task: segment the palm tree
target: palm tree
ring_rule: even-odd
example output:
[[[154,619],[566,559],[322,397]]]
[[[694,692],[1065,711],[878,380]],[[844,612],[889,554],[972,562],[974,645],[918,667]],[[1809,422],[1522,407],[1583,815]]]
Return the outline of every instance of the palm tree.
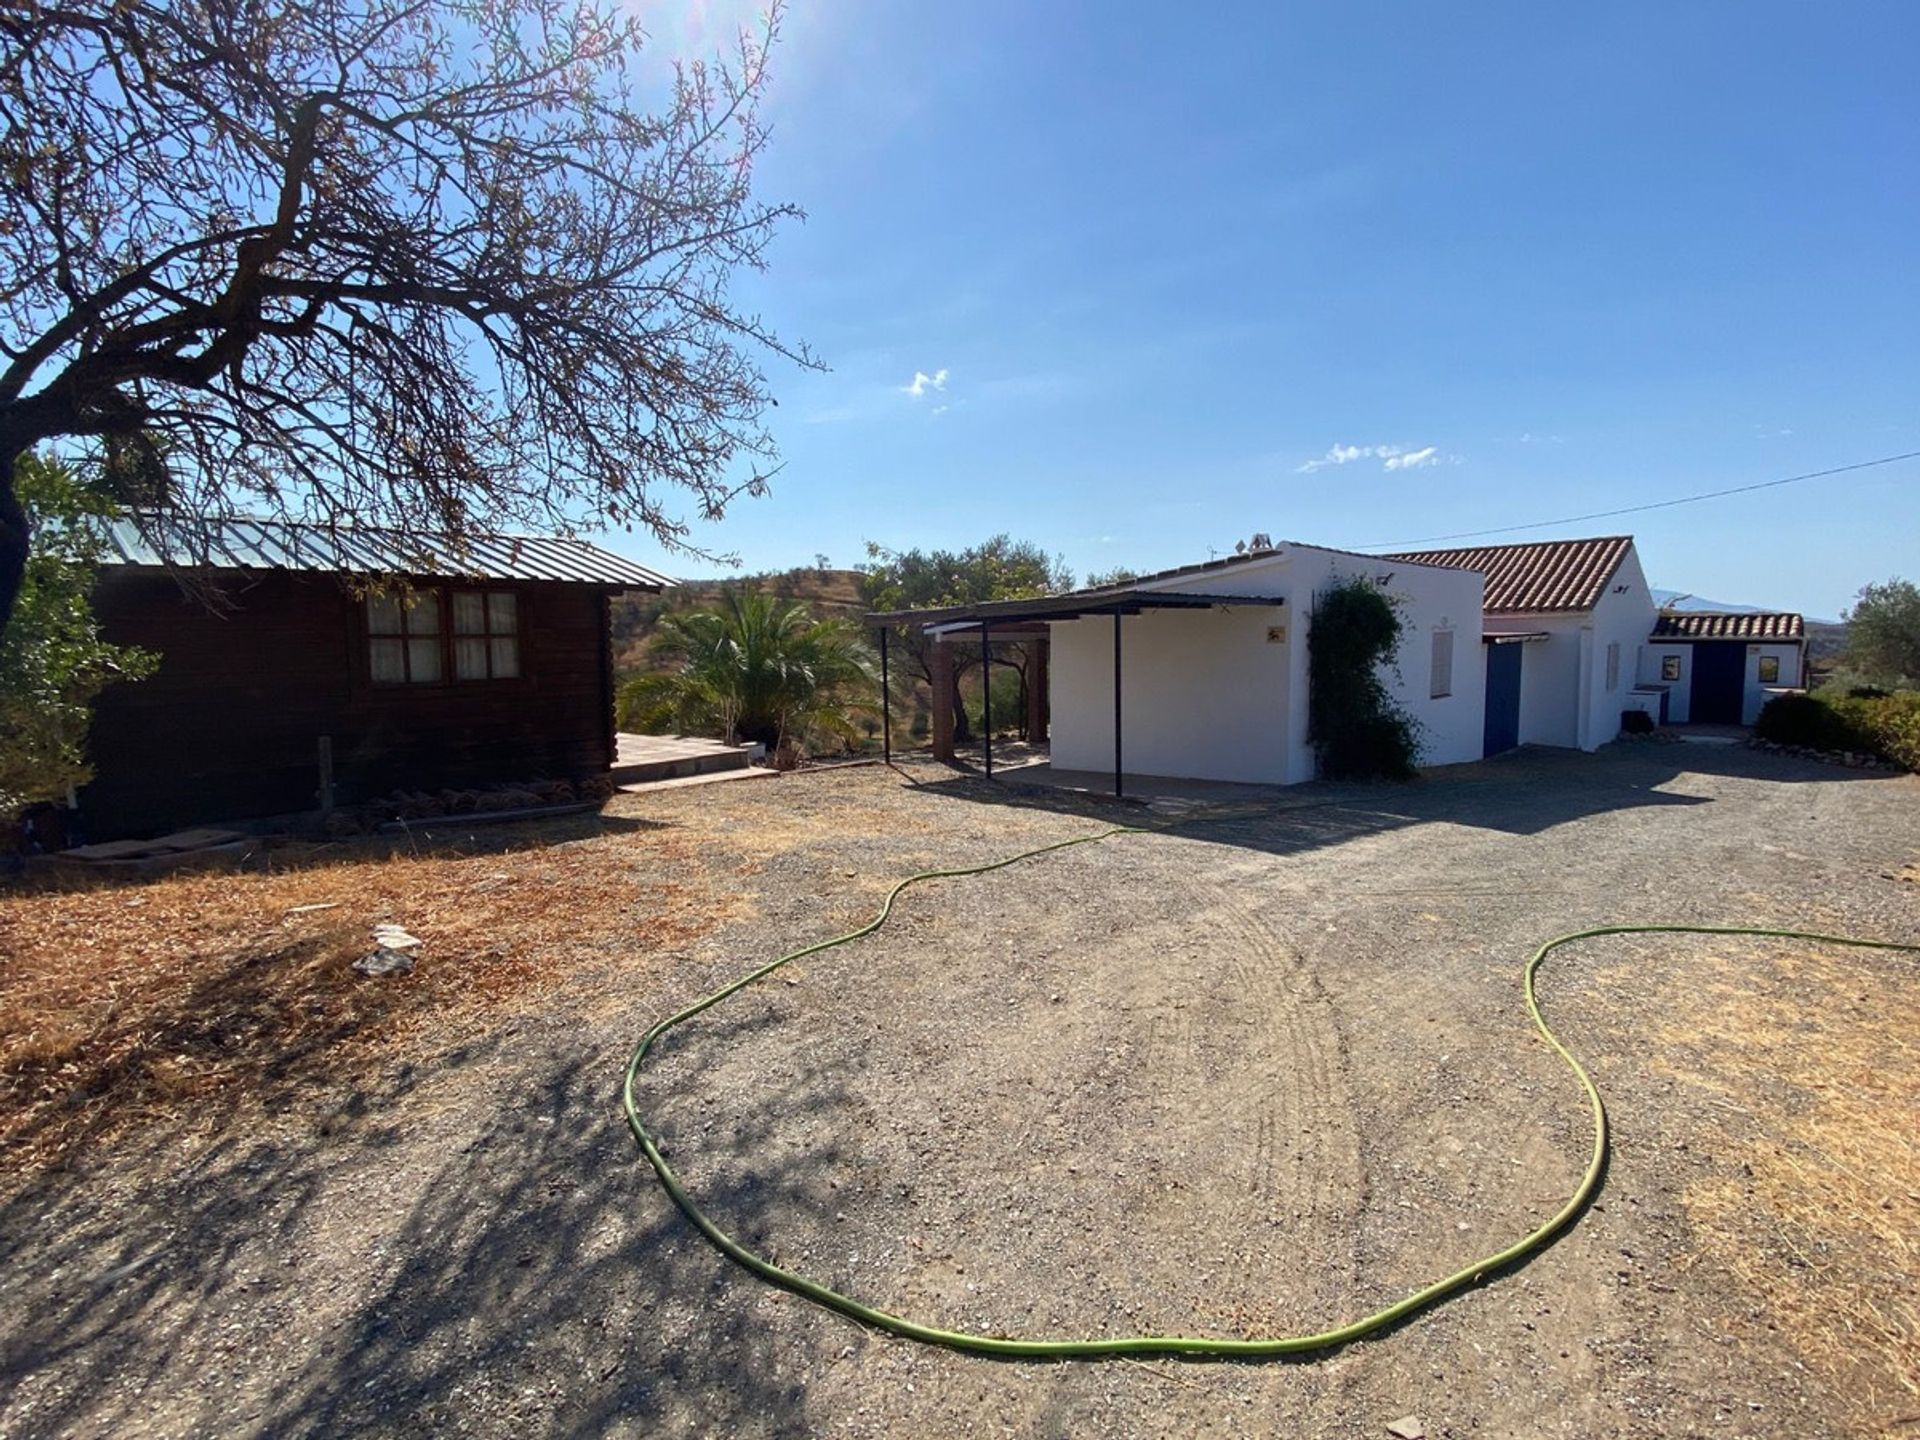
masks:
[[[850,738],[859,733],[846,711],[870,707],[876,684],[869,653],[858,626],[846,620],[816,620],[807,605],[748,589],[729,589],[713,608],[664,615],[652,641],[649,658],[661,667],[626,684],[619,695],[622,728],[718,735],[733,743],[758,741],[775,752],[788,740],[798,743],[827,734]]]

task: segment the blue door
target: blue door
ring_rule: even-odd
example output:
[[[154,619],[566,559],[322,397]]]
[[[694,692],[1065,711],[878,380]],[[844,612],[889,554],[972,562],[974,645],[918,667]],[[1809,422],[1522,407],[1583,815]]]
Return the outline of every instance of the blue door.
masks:
[[[1525,647],[1521,642],[1487,645],[1486,690],[1483,755],[1490,756],[1516,747],[1519,742],[1519,721],[1523,651]]]
[[[1742,642],[1706,642],[1693,645],[1689,719],[1692,724],[1742,724],[1747,649]]]

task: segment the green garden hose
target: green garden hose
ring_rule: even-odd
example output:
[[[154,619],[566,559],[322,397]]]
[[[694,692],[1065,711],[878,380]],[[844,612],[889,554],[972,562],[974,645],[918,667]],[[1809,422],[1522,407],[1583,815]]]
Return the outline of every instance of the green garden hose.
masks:
[[[662,1035],[791,962],[850,943],[882,928],[903,891],[922,882],[980,875],[1047,854],[1124,835],[1154,833],[1161,827],[1115,826],[1098,832],[1045,845],[977,866],[919,872],[896,883],[873,919],[854,930],[791,952],[756,969],[654,1025],[637,1045],[626,1067],[623,1092],[624,1113],[646,1159],[677,1206],[708,1241],[733,1261],[764,1279],[872,1327],[909,1339],[992,1356],[1071,1358],[1150,1354],[1230,1358],[1269,1357],[1318,1351],[1361,1339],[1435,1304],[1543,1248],[1578,1216],[1600,1185],[1608,1153],[1608,1121],[1600,1092],[1582,1065],[1546,1024],[1538,1002],[1534,978],[1546,957],[1560,947],[1598,937],[1633,934],[1695,934],[1763,937],[1920,953],[1920,945],[1778,929],[1692,925],[1607,925],[1551,938],[1534,953],[1523,971],[1524,1003],[1536,1029],[1568,1067],[1586,1096],[1593,1132],[1591,1155],[1579,1185],[1554,1215],[1514,1243],[1357,1320],[1312,1334],[1241,1339],[1170,1335],[1113,1336],[1088,1339],[1024,1339],[942,1329],[874,1308],[778,1265],[733,1239],[709,1218],[683,1186],[640,1117],[634,1093],[638,1073],[652,1046]]]

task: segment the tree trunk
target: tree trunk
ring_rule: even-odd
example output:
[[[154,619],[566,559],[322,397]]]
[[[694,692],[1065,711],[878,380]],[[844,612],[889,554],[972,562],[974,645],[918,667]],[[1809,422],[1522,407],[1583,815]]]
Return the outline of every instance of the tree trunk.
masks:
[[[0,442],[0,637],[10,623],[23,583],[31,539],[26,515],[14,486],[14,466],[28,448],[23,445]]]
[[[960,682],[965,667],[955,664],[952,675],[952,701],[954,720],[954,739],[956,744],[965,745],[971,743],[972,735]]]

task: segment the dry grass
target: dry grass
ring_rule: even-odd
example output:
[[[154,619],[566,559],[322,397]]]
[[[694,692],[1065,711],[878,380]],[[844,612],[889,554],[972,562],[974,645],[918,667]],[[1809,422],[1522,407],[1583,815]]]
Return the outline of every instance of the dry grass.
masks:
[[[243,873],[197,873],[140,881],[47,884],[0,896],[0,1173],[19,1181],[149,1118],[214,1101],[234,1105],[270,1098],[278,1087],[344,1071],[375,1047],[425,1047],[473,1030],[511,1000],[571,978],[581,962],[616,947],[644,954],[683,944],[717,924],[731,906],[692,859],[693,838],[670,831],[602,831],[602,821],[591,818],[541,827],[506,827],[479,852],[394,850],[372,843],[270,851],[264,868]],[[369,980],[350,969],[371,947],[371,926],[396,921],[422,939],[419,967],[408,976]]]
[[[1690,1186],[1684,1197],[1703,1261],[1732,1272],[1793,1344],[1800,1359],[1843,1399],[1852,1430],[1861,1435],[1909,1434],[1920,1417],[1920,1017],[1914,957],[1809,951],[1787,954],[1759,951],[1725,956],[1666,1037],[1675,1052],[1693,1055],[1684,1078],[1712,1092],[1731,1116],[1727,1139],[1740,1174]]]

